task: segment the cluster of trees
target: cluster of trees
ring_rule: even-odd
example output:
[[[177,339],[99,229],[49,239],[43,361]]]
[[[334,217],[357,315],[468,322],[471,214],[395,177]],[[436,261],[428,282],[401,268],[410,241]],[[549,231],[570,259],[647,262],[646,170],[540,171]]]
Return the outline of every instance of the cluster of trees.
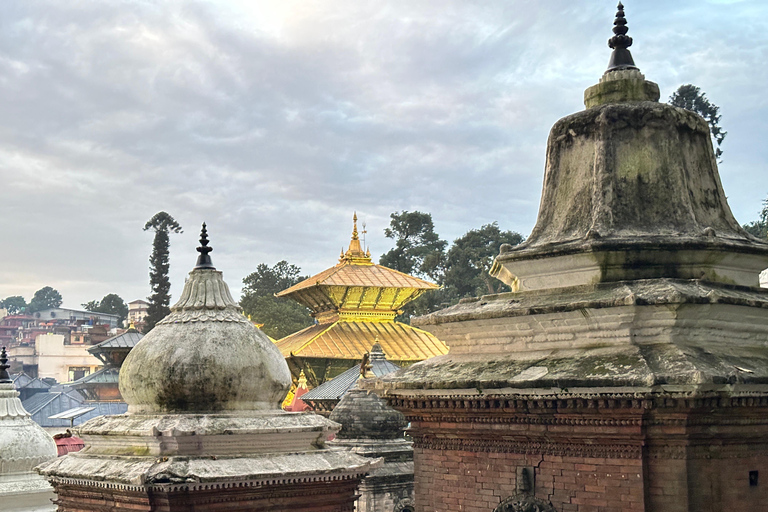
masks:
[[[406,305],[401,320],[408,321],[411,316],[425,314],[455,303],[462,298],[509,291],[508,287],[488,274],[494,260],[502,244],[518,245],[524,238],[517,232],[501,230],[496,222],[471,230],[452,242],[451,246],[435,232],[431,214],[417,211],[412,212],[404,211],[390,214],[390,227],[385,230],[385,236],[394,240],[395,247],[381,256],[379,263],[399,271],[436,282],[442,286],[440,290],[424,294],[418,299]]]
[[[121,325],[127,318],[129,308],[122,298],[116,294],[111,293],[104,296],[100,301],[93,300],[81,305],[87,311],[118,315],[119,317],[119,325]]]
[[[380,257],[379,264],[441,284],[441,289],[427,293],[405,306],[401,320],[408,322],[411,316],[424,314],[458,302],[460,298],[508,291],[507,286],[489,275],[490,267],[502,244],[518,245],[524,239],[519,233],[501,230],[495,222],[467,232],[450,245],[435,232],[433,220],[430,213],[404,211],[392,213],[390,225],[384,233],[395,242],[395,247]],[[285,261],[272,265],[260,264],[255,272],[246,277],[240,304],[252,320],[263,325],[262,330],[277,340],[310,325],[313,321],[306,308],[289,299],[274,297],[274,294],[304,280],[300,268]]]
[[[763,240],[768,239],[768,197],[763,202],[763,207],[757,220],[743,225],[743,228],[752,235]]]
[[[60,307],[62,303],[62,297],[60,293],[49,285],[40,289],[35,292],[31,301],[27,303],[23,296],[10,296],[0,301],[0,308],[6,309],[10,315],[25,313],[32,313],[46,309]]]
[[[240,302],[245,314],[255,322],[262,324],[261,329],[269,336],[275,339],[279,339],[306,327],[312,324],[313,320],[306,308],[290,299],[274,297],[276,293],[290,287],[307,278],[300,275],[300,268],[283,260],[271,267],[265,264],[259,264],[257,270],[243,279],[242,296]]]

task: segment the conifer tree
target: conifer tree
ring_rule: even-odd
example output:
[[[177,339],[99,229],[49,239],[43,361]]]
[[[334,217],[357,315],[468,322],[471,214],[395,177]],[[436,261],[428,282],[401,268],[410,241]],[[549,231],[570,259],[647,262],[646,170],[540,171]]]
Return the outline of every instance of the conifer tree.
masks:
[[[169,269],[169,249],[170,241],[169,236],[170,232],[181,233],[182,229],[176,220],[167,213],[161,211],[153,216],[144,226],[145,231],[152,229],[155,233],[152,253],[150,257],[150,284],[152,291],[152,295],[148,297],[149,303],[144,329],[145,333],[149,332],[159,321],[170,313],[170,282],[168,277]]]
[[[705,93],[701,92],[700,88],[691,84],[686,84],[680,86],[672,95],[669,102],[671,105],[692,111],[700,115],[706,120],[709,125],[711,135],[716,144],[715,155],[719,163],[723,163],[721,159],[723,152],[720,147],[727,133],[719,125],[720,120],[719,107],[708,100]]]

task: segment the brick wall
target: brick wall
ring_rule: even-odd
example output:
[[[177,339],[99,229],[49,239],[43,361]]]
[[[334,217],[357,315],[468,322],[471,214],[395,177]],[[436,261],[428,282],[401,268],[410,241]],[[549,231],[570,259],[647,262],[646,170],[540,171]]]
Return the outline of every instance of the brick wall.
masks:
[[[417,490],[416,507],[421,512],[443,512],[447,511],[490,512],[505,498],[518,494],[516,466],[535,467],[535,496],[554,505],[557,512],[634,512],[644,510],[642,464],[640,460],[583,458],[507,453],[459,451],[416,448],[415,486]]]

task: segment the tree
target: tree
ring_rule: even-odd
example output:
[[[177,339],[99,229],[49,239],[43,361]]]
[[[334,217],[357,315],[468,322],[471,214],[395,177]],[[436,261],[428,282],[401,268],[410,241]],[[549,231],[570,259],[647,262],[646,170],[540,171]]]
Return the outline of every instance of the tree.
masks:
[[[500,246],[505,243],[516,245],[522,242],[523,238],[519,233],[499,230],[498,224],[494,222],[468,232],[463,236],[455,240],[447,254],[446,261],[446,271],[444,281],[445,287],[453,291],[458,298],[510,291],[508,287],[493,277],[489,273],[493,260],[499,253]]]
[[[29,304],[28,310],[31,312],[35,312],[50,308],[58,308],[62,303],[62,296],[58,291],[49,286],[47,286],[35,292],[33,297]]]
[[[744,229],[751,234],[756,237],[764,240],[768,238],[768,197],[763,202],[763,208],[759,215],[759,220],[743,225]]]
[[[257,270],[243,279],[244,286],[240,303],[245,313],[253,321],[263,325],[262,330],[268,335],[275,339],[279,339],[313,324],[313,319],[306,308],[290,299],[274,297],[276,293],[290,287],[304,279],[300,274],[300,268],[283,260],[271,267],[262,263],[257,266]]]
[[[395,240],[395,248],[382,255],[379,261],[380,264],[407,274],[412,274],[440,282],[444,270],[445,250],[448,243],[442,239],[435,233],[431,214],[417,211],[411,212],[404,211],[390,214],[390,227],[385,229],[385,236]]]
[[[6,309],[9,315],[16,315],[18,314],[27,308],[27,304],[25,300],[22,296],[10,296],[0,302],[0,308]]]
[[[700,115],[706,120],[709,125],[711,134],[717,146],[715,150],[715,155],[720,163],[723,152],[720,146],[727,134],[719,125],[720,118],[719,111],[719,107],[710,102],[706,97],[706,94],[701,92],[700,88],[690,84],[686,84],[680,86],[672,95],[669,102],[671,105],[689,110]]]
[[[116,294],[108,294],[101,299],[101,301],[91,301],[81,305],[88,311],[112,314],[119,316],[119,325],[122,325],[128,314],[128,307],[122,298]]]
[[[153,293],[148,298],[149,304],[145,321],[144,333],[149,332],[159,321],[170,313],[170,281],[168,277],[169,267],[169,259],[170,233],[183,233],[182,228],[174,218],[165,212],[161,211],[153,216],[144,226],[144,231],[154,230],[153,249],[150,258],[150,285]]]

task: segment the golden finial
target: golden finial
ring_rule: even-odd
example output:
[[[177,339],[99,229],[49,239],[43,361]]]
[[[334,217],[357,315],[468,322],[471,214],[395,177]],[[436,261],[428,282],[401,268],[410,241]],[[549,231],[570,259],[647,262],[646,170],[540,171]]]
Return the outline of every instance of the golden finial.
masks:
[[[353,225],[352,240],[358,240],[358,235],[357,222],[358,218],[356,214],[356,212],[354,212],[353,219]]]
[[[367,248],[366,251],[366,257],[369,258],[371,257],[371,254],[369,248]]]
[[[303,369],[302,369],[299,376],[298,382],[297,389],[305,388],[306,390],[307,386],[307,380]]]
[[[137,330],[135,326],[134,321],[130,321],[129,323],[128,330],[129,331],[134,330],[132,331],[136,331]]]

